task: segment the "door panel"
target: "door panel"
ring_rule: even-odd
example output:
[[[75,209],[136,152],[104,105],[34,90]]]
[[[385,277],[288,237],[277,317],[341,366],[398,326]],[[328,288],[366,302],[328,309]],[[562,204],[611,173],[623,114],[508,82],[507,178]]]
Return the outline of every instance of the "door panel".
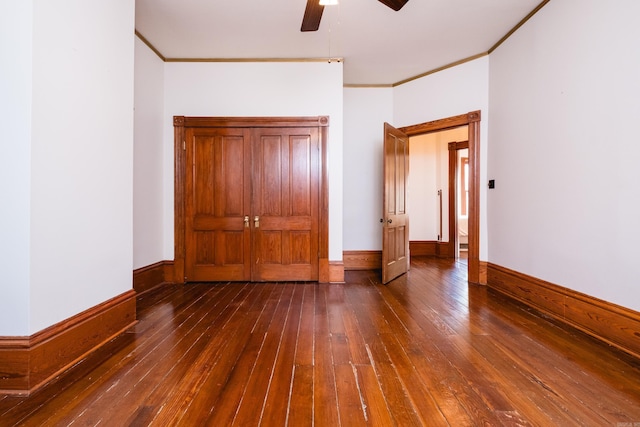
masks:
[[[318,281],[319,201],[319,141],[317,128],[261,128],[254,131],[252,209],[253,231],[252,280],[259,281],[293,280],[306,281]]]
[[[186,244],[185,275],[189,281],[250,280],[250,229],[243,219],[249,213],[250,191],[250,133],[244,129],[189,128],[185,133],[186,167],[187,167],[185,201],[186,219],[185,240]]]
[[[319,202],[320,172],[319,133],[317,128],[268,128],[188,128],[186,132],[185,227],[186,256],[185,261],[185,273],[188,281],[317,281],[319,271]]]
[[[382,268],[382,282],[386,283],[407,272],[409,263],[409,218],[406,210],[409,151],[408,136],[385,122],[384,127],[384,156],[383,217]]]

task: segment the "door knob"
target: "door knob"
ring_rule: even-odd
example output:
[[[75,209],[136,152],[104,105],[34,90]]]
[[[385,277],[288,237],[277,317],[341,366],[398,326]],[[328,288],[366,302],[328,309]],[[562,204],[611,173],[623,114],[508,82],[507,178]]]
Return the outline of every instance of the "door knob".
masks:
[[[249,216],[247,215],[248,216],[244,216],[244,226],[245,228],[249,228]]]
[[[392,219],[388,219],[387,221],[390,225],[392,223]]]
[[[259,216],[255,216],[254,219],[254,226],[255,228],[259,228]]]

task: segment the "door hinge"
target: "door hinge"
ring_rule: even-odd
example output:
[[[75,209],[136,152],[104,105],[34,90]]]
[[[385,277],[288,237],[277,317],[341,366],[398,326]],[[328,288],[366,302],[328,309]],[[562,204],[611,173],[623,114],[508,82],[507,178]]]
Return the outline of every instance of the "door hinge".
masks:
[[[186,140],[183,140],[183,151],[186,151]]]

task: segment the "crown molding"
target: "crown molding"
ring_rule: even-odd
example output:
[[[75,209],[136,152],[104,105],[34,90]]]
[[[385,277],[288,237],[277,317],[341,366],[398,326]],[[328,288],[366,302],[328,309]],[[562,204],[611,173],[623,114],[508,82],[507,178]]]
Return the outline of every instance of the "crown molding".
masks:
[[[392,87],[396,87],[401,85],[423,77],[463,64],[488,55],[488,52],[483,52],[457,61],[456,61],[426,72],[406,79],[400,81],[393,84],[392,83]]]
[[[335,62],[343,62],[343,58],[166,58],[164,62],[173,63],[179,62],[186,63],[258,63],[281,62],[293,62],[297,63],[306,62],[326,62],[330,63]]]
[[[164,62],[166,62],[166,58],[144,37],[138,30],[135,30],[135,35],[146,45]]]
[[[515,26],[487,51],[490,55],[494,51],[505,41],[513,34],[531,18],[551,0],[543,0],[539,5],[526,16]]]
[[[343,88],[393,88],[427,76],[489,55],[493,52],[549,2],[551,0],[544,0],[509,31],[488,50],[425,72],[399,81],[391,84],[344,84]],[[134,34],[142,41],[164,62],[203,63],[256,63],[279,62],[344,62],[344,58],[167,58],[157,49],[136,29]]]

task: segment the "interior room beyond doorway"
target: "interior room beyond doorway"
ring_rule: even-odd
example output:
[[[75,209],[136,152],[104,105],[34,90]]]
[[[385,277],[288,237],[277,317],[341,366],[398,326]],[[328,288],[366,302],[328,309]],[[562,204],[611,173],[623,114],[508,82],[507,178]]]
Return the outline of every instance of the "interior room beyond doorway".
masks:
[[[456,196],[455,189],[450,189],[449,178],[449,143],[468,141],[468,125],[460,127],[413,136],[409,138],[410,152],[408,210],[411,220],[411,225],[409,233],[411,255],[434,255],[442,257],[459,257],[461,243],[467,243],[466,239],[468,231],[465,226],[468,222],[468,204],[463,203],[463,194],[458,192],[455,202],[451,204],[449,198]],[[463,177],[464,170],[461,163],[464,150],[456,150],[456,159],[459,171],[455,176],[458,189],[463,190],[462,179],[469,176]],[[452,204],[457,214],[451,223],[449,214]],[[450,227],[455,229],[455,238],[451,239]],[[466,213],[461,209],[467,206]]]

